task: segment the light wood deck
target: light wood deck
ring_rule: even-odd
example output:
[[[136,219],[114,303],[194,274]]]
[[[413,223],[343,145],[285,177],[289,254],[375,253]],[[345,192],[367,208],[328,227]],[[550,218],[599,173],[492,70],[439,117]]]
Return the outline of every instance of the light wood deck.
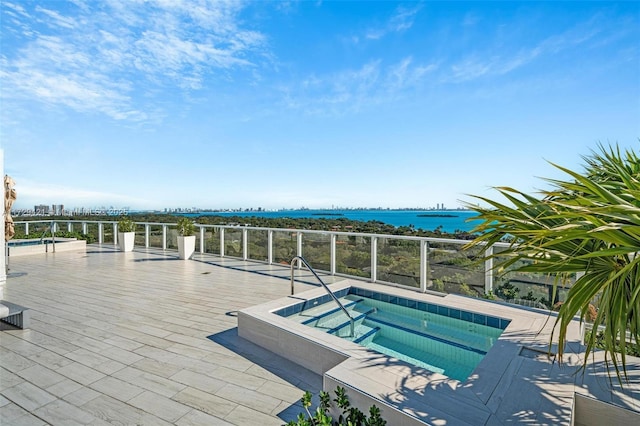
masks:
[[[322,385],[321,377],[238,337],[236,310],[288,295],[290,291],[289,268],[197,255],[193,261],[179,261],[176,252],[138,249],[131,253],[118,252],[110,245],[90,245],[85,252],[70,252],[12,258],[3,298],[30,308],[32,313],[31,329],[19,330],[3,324],[0,337],[0,425],[134,424],[155,425],[281,425],[301,412],[299,400],[304,390],[319,391]],[[296,283],[300,292],[312,286]]]
[[[86,252],[63,252],[11,258],[3,299],[31,308],[31,329],[22,330],[3,324],[0,333],[0,425],[169,425],[282,425],[302,411],[299,401],[304,389],[317,393],[322,387],[322,377],[237,336],[236,311],[284,297],[290,294],[289,268],[196,254],[193,261],[179,261],[174,251],[136,249],[133,253],[121,253],[110,245],[89,245]],[[494,415],[484,424],[568,424],[573,392],[633,410],[640,411],[640,360],[629,361],[631,381],[625,390],[611,388],[600,359],[584,378],[572,375],[572,369],[532,357],[510,356],[503,360],[513,366],[503,376],[494,374],[491,364],[476,373],[501,384],[483,399]],[[599,424],[588,406],[576,424]],[[434,398],[429,387],[415,393],[420,399]],[[316,284],[310,274],[298,271],[297,279]],[[313,288],[310,284],[296,283],[296,293]],[[451,411],[460,410],[459,400],[451,400]],[[343,280],[338,277],[325,277],[327,283]],[[535,337],[542,325],[531,324]],[[463,303],[481,303],[468,297]],[[540,373],[541,362],[548,367]],[[416,379],[406,376],[407,383]]]

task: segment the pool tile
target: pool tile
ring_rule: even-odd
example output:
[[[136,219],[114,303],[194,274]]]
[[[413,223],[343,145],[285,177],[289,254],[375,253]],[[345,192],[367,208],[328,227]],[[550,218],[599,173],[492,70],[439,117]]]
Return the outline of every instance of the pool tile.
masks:
[[[449,308],[444,306],[438,306],[438,312],[436,312],[440,315],[449,317]]]
[[[487,320],[485,315],[481,314],[474,313],[473,316],[473,322],[477,324],[486,325]]]
[[[472,322],[473,322],[473,315],[471,312],[465,311],[461,311],[461,319],[465,321]]]
[[[498,318],[490,316],[487,316],[487,324],[485,325],[495,328],[500,328],[500,321]]]
[[[427,310],[428,312],[437,314],[438,312],[438,305],[431,304],[427,304]]]
[[[461,311],[458,309],[449,308],[449,315],[451,318],[460,319],[461,317]]]
[[[427,303],[425,302],[418,302],[418,309],[422,311],[427,312]]]

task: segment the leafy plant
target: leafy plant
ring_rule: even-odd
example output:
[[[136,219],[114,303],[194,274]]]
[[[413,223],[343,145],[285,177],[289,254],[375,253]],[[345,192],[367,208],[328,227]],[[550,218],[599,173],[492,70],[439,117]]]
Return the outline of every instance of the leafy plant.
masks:
[[[186,217],[180,217],[177,222],[177,228],[179,235],[184,236],[192,236],[195,231],[195,226],[194,222],[190,219]]]
[[[533,291],[529,291],[527,294],[527,295],[522,296],[521,299],[529,301],[537,301],[538,299],[533,295]]]
[[[121,216],[118,222],[118,231],[121,232],[134,232],[135,230],[135,224],[130,218],[126,216]]]
[[[619,382],[622,383],[622,374],[627,380],[626,357],[630,347],[636,352],[640,346],[640,157],[630,149],[622,152],[617,148],[599,146],[601,152],[583,158],[586,164],[581,174],[554,164],[570,178],[566,180],[546,179],[553,189],[542,191],[542,199],[507,187],[496,188],[513,206],[478,196],[474,197],[488,204],[488,208],[468,203],[469,208],[477,211],[482,222],[473,231],[480,234],[468,247],[491,246],[509,236],[513,238],[510,246],[498,255],[487,256],[495,259],[495,266],[502,270],[514,265],[517,271],[546,273],[555,277],[555,286],[569,280],[580,272],[559,310],[553,329],[558,332],[558,354],[561,361],[567,340],[567,327],[577,314],[583,323],[589,314],[589,305],[599,298],[593,328],[602,330],[602,338],[597,342],[596,333],[588,333],[585,338],[586,349],[582,369],[586,368],[591,353],[597,346],[605,350],[605,360],[608,366],[612,363]],[[521,259],[530,261],[517,264]]]
[[[312,395],[308,390],[304,394],[301,401],[306,413],[299,413],[297,417],[296,421],[290,421],[286,426],[384,426],[388,423],[381,416],[380,409],[374,405],[370,407],[368,417],[357,408],[352,407],[346,394],[346,390],[342,387],[338,386],[335,391],[336,397],[333,401],[342,412],[337,421],[333,421],[332,417],[328,415],[331,405],[330,395],[323,390],[319,394],[320,403],[313,413],[309,410],[312,404]]]
[[[482,298],[489,300],[496,300],[496,297],[492,291],[488,291],[490,292],[485,292]]]
[[[496,295],[502,299],[507,300],[512,300],[517,298],[520,289],[511,284],[512,283],[507,282],[496,288]]]

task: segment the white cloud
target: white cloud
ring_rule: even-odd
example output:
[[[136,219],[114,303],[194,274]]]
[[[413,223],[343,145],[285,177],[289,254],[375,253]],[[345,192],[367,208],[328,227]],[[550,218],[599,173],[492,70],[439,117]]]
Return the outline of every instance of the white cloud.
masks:
[[[399,5],[384,25],[370,28],[365,31],[364,38],[371,40],[378,40],[391,33],[406,31],[412,27],[416,16],[422,7],[420,4],[412,8],[407,8]],[[356,42],[360,40],[360,37],[351,38]]]
[[[60,3],[48,3],[28,11],[22,6],[9,3],[3,4],[3,14],[8,14],[13,18],[2,30],[18,33],[20,41],[2,59],[0,71],[3,84],[1,95],[5,100],[34,100],[50,105],[60,105],[82,112],[97,112],[118,120],[136,121],[149,119],[150,115],[144,113],[146,105],[137,104],[133,95],[135,90],[151,91],[155,88],[177,87],[186,90],[196,90],[202,87],[204,81],[219,72],[235,68],[251,70],[257,68],[251,56],[263,58],[260,51],[265,46],[265,37],[258,32],[243,28],[237,17],[243,6],[241,2],[225,1],[123,1]],[[55,8],[59,4],[65,8]]]
[[[58,26],[64,28],[71,29],[76,28],[77,24],[75,20],[71,18],[65,17],[55,11],[43,8],[38,6],[35,11],[46,15],[48,19],[42,20],[45,24],[53,26]]]
[[[315,114],[341,114],[351,111],[356,111],[405,96],[410,96],[413,90],[417,88],[435,71],[439,68],[439,64],[417,64],[412,57],[407,57],[398,62],[385,67],[381,60],[372,60],[355,69],[350,69],[337,73],[320,76],[313,74],[302,81],[298,87],[287,87],[282,89],[286,102],[287,107],[295,109],[302,109],[308,113]]]
[[[504,75],[528,65],[536,60],[545,56],[555,55],[572,48],[584,45],[601,32],[601,26],[593,24],[597,17],[581,23],[559,34],[552,35],[531,46],[520,47],[516,50],[511,50],[503,45],[503,40],[498,41],[499,48],[494,45],[489,46],[484,52],[475,51],[465,58],[450,66],[450,73],[445,80],[456,82],[463,82],[487,76]],[[463,25],[467,25],[466,18]]]

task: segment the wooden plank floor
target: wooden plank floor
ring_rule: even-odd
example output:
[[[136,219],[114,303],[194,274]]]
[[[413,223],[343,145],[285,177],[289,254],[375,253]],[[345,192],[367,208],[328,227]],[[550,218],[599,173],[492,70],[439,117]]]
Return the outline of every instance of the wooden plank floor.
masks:
[[[130,424],[135,425],[281,425],[302,411],[299,400],[304,390],[319,391],[322,385],[321,377],[237,337],[236,310],[288,295],[290,291],[289,268],[197,255],[190,261],[179,261],[173,251],[136,249],[133,253],[120,253],[110,245],[88,245],[86,253],[72,252],[10,258],[9,276],[4,291],[4,299],[31,308],[31,329],[21,331],[5,324],[0,332],[0,425]],[[303,291],[311,286],[299,282],[295,291]],[[312,277],[303,272],[298,275],[312,283]]]

